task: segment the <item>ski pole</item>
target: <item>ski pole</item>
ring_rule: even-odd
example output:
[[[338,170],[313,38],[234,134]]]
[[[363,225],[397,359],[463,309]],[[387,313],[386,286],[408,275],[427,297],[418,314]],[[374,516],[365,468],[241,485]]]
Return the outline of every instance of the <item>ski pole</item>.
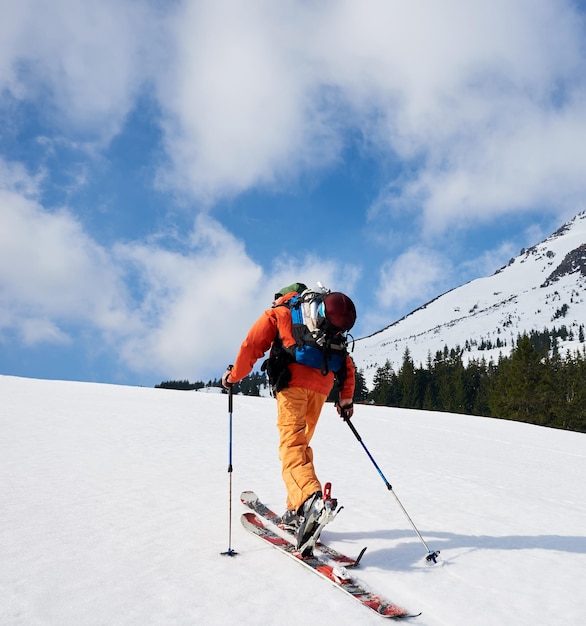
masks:
[[[426,561],[430,562],[437,563],[437,557],[440,552],[431,550],[425,541],[393,489],[392,486],[386,478],[379,466],[366,446],[351,420],[347,412],[341,406],[341,416],[348,425],[356,438],[360,443],[379,474],[384,482],[387,488],[393,495],[396,501],[427,551]]]
[[[234,556],[238,554],[232,547],[232,475],[233,471],[232,458],[233,434],[233,387],[229,383],[228,394],[229,433],[228,469],[229,479],[229,512],[228,535],[228,550],[220,554],[228,556]],[[231,364],[228,368],[229,369],[233,368]]]

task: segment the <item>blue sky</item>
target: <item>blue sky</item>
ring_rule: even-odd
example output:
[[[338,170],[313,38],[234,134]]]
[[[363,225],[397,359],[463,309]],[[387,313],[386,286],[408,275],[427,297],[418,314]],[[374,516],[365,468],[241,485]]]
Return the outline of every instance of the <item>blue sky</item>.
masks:
[[[498,269],[523,248],[538,242],[586,206],[586,25],[582,3],[565,0],[423,1],[419,2],[327,0],[322,2],[156,1],[105,0],[91,5],[70,0],[24,0],[0,6],[0,374],[149,385],[168,379],[206,380],[217,377],[232,360],[248,328],[283,285],[299,280],[347,292],[358,305],[357,338],[380,329],[442,292]]]

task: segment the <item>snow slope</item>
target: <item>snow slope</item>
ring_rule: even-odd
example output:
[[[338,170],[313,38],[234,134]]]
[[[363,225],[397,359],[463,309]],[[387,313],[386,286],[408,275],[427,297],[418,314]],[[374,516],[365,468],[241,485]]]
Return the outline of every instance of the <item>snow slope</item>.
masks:
[[[5,625],[254,625],[329,622],[343,626],[384,623],[336,589],[245,532],[239,524],[239,491],[253,487],[272,507],[281,510],[284,500],[279,468],[273,399],[236,397],[234,401],[234,499],[232,544],[239,554],[233,558],[219,556],[229,545],[228,417],[226,396],[95,384],[46,381],[0,376],[0,480],[0,624]],[[425,563],[425,550],[352,433],[328,405],[313,442],[321,479],[331,481],[344,510],[323,535],[334,546],[351,554],[368,545],[359,577],[380,593],[422,615],[409,623],[425,626],[461,626],[494,624],[577,626],[584,623],[586,555],[586,435],[485,418],[378,407],[358,407],[353,422],[431,548],[441,550],[441,561],[433,567]]]

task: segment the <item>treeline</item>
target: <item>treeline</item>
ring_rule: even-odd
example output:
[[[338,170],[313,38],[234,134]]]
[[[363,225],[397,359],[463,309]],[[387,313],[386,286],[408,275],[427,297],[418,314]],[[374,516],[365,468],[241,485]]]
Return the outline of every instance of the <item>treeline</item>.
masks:
[[[368,391],[362,371],[357,371],[354,400],[389,406],[450,412],[508,419],[586,433],[586,349],[561,355],[556,342],[565,335],[563,326],[560,332],[533,332],[518,336],[510,356],[500,356],[497,362],[473,359],[464,364],[462,356],[464,350],[458,346],[452,350],[446,347],[433,356],[429,355],[425,365],[416,366],[407,349],[401,365],[396,372],[389,362],[378,368],[374,377],[372,390]],[[234,393],[252,396],[268,395],[267,375],[254,372],[234,387]],[[220,378],[206,382],[200,381],[192,383],[186,380],[161,382],[156,388],[193,390],[209,387],[222,387]],[[335,387],[327,400],[333,401],[338,398]],[[584,335],[580,326],[580,341]]]
[[[252,373],[234,386],[234,393],[252,396],[260,396],[262,391],[268,387],[268,381],[266,375],[264,373]],[[154,387],[157,388],[193,391],[204,388],[217,387],[224,391],[226,390],[222,387],[221,379],[213,379],[206,383],[202,381],[198,381],[191,383],[187,380],[180,380],[164,381]]]
[[[234,386],[234,393],[253,396],[267,395],[269,387],[267,375],[263,372],[259,373],[254,372]],[[199,381],[191,383],[187,380],[175,380],[165,381],[155,385],[155,388],[183,390],[193,391],[204,388],[215,387],[221,388],[225,392],[220,379],[214,379],[207,382]],[[365,379],[361,371],[357,371],[354,400],[358,402],[363,402],[368,400],[368,389],[366,385]],[[335,386],[327,400],[332,401],[337,401],[338,391]]]
[[[210,381],[207,385],[200,381],[191,384],[188,380],[171,380],[169,381],[164,381],[159,384],[155,385],[155,388],[169,389],[180,390],[185,390],[190,391],[195,390],[209,386],[217,386]]]
[[[566,341],[573,341],[577,338],[579,342],[584,344],[585,340],[585,333],[584,324],[579,324],[577,337],[573,328],[563,325],[550,329],[546,328],[543,332],[531,331],[530,335],[536,346],[540,348],[546,347],[550,347],[559,340]],[[495,339],[481,337],[480,340],[466,340],[464,347],[465,351],[470,352],[473,350],[485,351],[507,347],[507,339],[504,332]],[[566,314],[569,305],[565,304],[554,314],[554,319]],[[516,339],[511,335],[511,342],[514,347]],[[504,329],[512,322],[503,324]],[[501,330],[497,331],[500,335]]]
[[[510,355],[500,357],[498,362],[472,359],[464,365],[461,348],[439,350],[434,357],[428,356],[425,366],[415,366],[407,349],[400,367],[395,373],[389,362],[377,369],[368,399],[377,404],[409,408],[452,412],[516,420],[551,427],[586,432],[586,349],[562,356],[557,347],[557,338],[543,333],[532,333],[519,336]]]

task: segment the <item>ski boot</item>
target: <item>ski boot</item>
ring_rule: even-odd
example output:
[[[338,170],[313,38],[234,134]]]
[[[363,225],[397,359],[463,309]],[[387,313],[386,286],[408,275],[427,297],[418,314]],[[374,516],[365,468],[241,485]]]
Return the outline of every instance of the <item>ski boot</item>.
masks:
[[[299,529],[300,524],[300,520],[299,516],[295,510],[287,510],[283,515],[278,525],[285,530],[296,533]]]
[[[319,491],[310,496],[299,509],[299,515],[301,520],[298,533],[297,548],[303,557],[307,557],[313,555],[313,549],[320,536],[323,527],[334,519],[337,514],[341,509],[337,509],[337,500],[331,497],[331,483],[326,483],[324,487],[324,493]]]

